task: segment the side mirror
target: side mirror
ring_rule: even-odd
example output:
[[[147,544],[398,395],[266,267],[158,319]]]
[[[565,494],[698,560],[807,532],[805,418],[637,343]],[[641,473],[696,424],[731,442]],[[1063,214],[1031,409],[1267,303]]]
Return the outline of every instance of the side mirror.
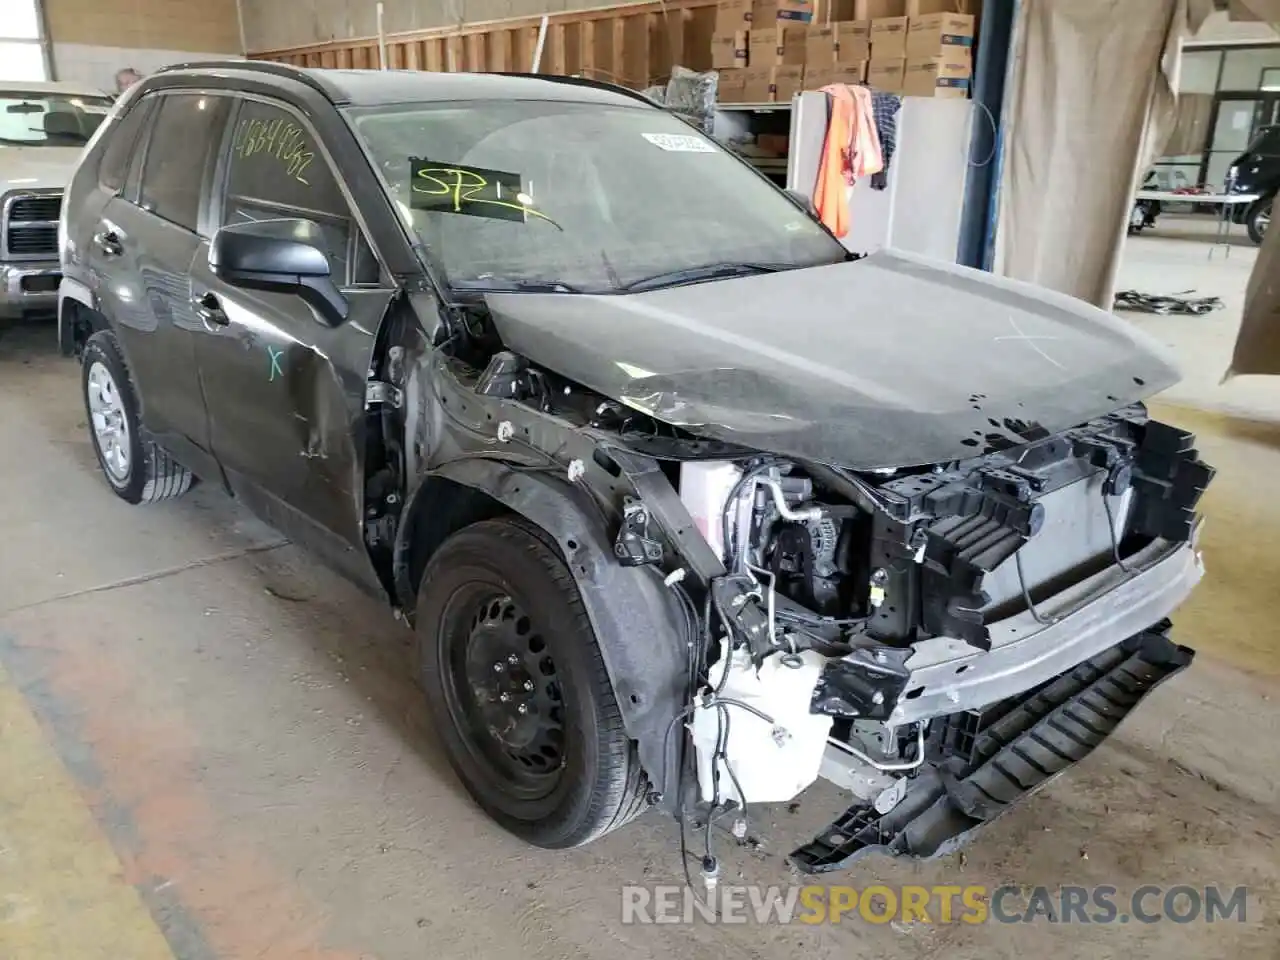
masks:
[[[349,305],[332,280],[329,262],[322,249],[324,242],[319,226],[305,219],[277,219],[224,226],[214,235],[209,254],[209,267],[216,277],[230,284],[246,288],[296,294],[313,307],[325,321],[335,326],[347,320]]]

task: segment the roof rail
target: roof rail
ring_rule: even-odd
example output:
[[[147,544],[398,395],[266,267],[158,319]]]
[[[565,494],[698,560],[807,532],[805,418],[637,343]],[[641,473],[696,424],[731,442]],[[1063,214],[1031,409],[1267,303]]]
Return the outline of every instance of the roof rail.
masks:
[[[636,99],[653,106],[655,101],[638,91],[615,83],[574,75],[564,75],[546,74],[515,71],[490,71],[499,75],[530,78],[577,86],[606,90]]]
[[[323,82],[313,74],[301,68],[279,62],[258,60],[222,60],[218,61],[196,61],[171,64],[160,69],[155,73],[164,73],[187,70],[229,69],[260,73],[296,81],[308,86],[335,102],[340,102],[345,99],[337,89]]]

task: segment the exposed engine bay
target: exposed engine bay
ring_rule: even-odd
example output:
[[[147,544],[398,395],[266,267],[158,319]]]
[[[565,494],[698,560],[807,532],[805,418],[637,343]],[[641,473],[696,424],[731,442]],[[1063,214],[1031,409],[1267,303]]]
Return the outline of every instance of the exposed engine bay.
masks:
[[[1191,659],[1166,639],[1168,602],[1138,615],[1133,632],[1092,630],[1079,617],[1091,601],[1067,594],[1082,584],[1125,584],[1164,568],[1175,604],[1200,576],[1194,540],[1194,506],[1213,472],[1199,460],[1189,435],[1149,419],[1136,407],[1067,432],[974,460],[867,476],[776,461],[682,464],[680,493],[702,531],[748,594],[763,598],[771,655],[747,633],[740,648],[727,639],[729,667],[716,660],[692,721],[702,801],[714,805],[788,799],[820,774],[849,789],[857,799],[845,825],[792,855],[801,868],[831,869],[870,849],[935,856],[1002,807],[999,796],[1029,792],[1092,747],[1123,714],[1115,704],[1139,697]],[[1077,684],[1028,714],[1026,704],[1063,681],[1055,661],[1075,676],[1099,657],[1121,677],[1096,676],[1119,687],[1076,702],[1088,686]],[[1018,768],[997,764],[996,787],[970,786],[970,804],[957,803],[964,780],[1003,749]],[[1001,716],[1011,739],[986,743],[987,756],[972,754],[978,733]],[[917,812],[887,831],[879,819],[913,807]],[[727,733],[725,702],[746,716]],[[1062,711],[1043,731],[1036,726],[1056,710]],[[939,642],[951,653],[932,663]]]
[[[833,870],[873,851],[921,858],[939,855],[1095,748],[1156,685],[1190,663],[1192,652],[1169,641],[1167,618],[1202,577],[1195,508],[1212,475],[1187,432],[1153,420],[1133,397],[1169,381],[1158,361],[1140,353],[1108,394],[1094,369],[1045,409],[1060,420],[1083,409],[1115,409],[1061,430],[1042,426],[1031,394],[960,394],[947,422],[968,432],[927,443],[954,455],[942,461],[891,466],[871,443],[886,426],[828,426],[812,382],[787,395],[779,367],[768,376],[781,407],[719,410],[719,427],[705,426],[713,391],[688,404],[692,373],[674,377],[583,353],[560,334],[570,321],[595,322],[596,297],[497,295],[459,306],[461,328],[443,329],[421,377],[389,370],[385,378],[402,389],[411,442],[403,452],[405,474],[419,477],[441,462],[466,465],[444,476],[469,485],[484,477],[480,463],[505,465],[485,491],[516,511],[538,508],[537,491],[571,487],[580,505],[544,520],[572,565],[603,650],[621,712],[652,788],[648,799],[685,820],[735,819],[735,835],[753,804],[789,801],[821,776],[849,793],[849,807],[791,856],[803,871]],[[391,512],[367,520],[372,535],[406,529]],[[600,529],[604,553],[592,562],[582,554],[587,529]],[[607,362],[630,378],[607,392],[597,365]],[[740,387],[746,368],[714,374]],[[646,295],[604,308],[640,310]],[[831,437],[832,456],[807,456]],[[402,565],[402,592],[419,574]],[[770,438],[769,450],[736,439]]]
[[[1191,652],[1168,642],[1164,620],[1202,575],[1195,537],[1195,505],[1214,472],[1199,460],[1191,435],[1150,419],[1139,404],[1054,435],[1026,424],[1022,443],[1003,442],[973,458],[917,467],[863,471],[753,452],[698,438],[499,349],[472,384],[475,393],[515,401],[567,421],[591,438],[597,451],[576,478],[599,468],[634,485],[622,499],[612,554],[621,566],[657,566],[680,597],[689,632],[688,699],[679,717],[689,729],[691,748],[675,785],[660,780],[679,810],[697,802],[720,813],[793,798],[821,775],[851,792],[852,804],[828,833],[792,854],[801,870],[832,870],[871,850],[928,857],[948,851],[972,829],[1088,752],[1155,684],[1190,662]],[[1122,687],[1101,693],[1078,677],[1083,669],[1105,684],[1117,670]],[[704,556],[674,534],[692,521]],[[511,424],[498,424],[499,442],[525,443]],[[698,787],[687,797],[685,768]]]

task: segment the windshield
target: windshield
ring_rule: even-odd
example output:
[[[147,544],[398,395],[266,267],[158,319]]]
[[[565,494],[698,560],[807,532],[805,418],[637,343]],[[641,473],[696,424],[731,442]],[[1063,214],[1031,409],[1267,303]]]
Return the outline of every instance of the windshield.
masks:
[[[112,104],[108,98],[0,90],[0,144],[10,146],[42,146],[83,147],[109,114]]]
[[[669,282],[688,282],[757,269],[778,270],[832,263],[845,258],[845,249],[783,194],[710,139],[664,111],[638,104],[633,107],[566,102],[496,100],[413,104],[348,110],[349,118],[385,178],[403,218],[455,287],[600,292],[662,285],[667,275],[702,270],[697,276],[669,277]]]

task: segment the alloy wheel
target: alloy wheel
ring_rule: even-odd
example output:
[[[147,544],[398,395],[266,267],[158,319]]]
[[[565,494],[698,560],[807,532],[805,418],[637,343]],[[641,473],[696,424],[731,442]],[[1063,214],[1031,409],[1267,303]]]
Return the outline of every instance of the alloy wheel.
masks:
[[[93,361],[87,376],[87,392],[89,412],[93,431],[96,438],[101,462],[111,478],[118,483],[123,483],[129,479],[131,464],[131,435],[129,423],[118,387],[107,367],[99,361]]]

